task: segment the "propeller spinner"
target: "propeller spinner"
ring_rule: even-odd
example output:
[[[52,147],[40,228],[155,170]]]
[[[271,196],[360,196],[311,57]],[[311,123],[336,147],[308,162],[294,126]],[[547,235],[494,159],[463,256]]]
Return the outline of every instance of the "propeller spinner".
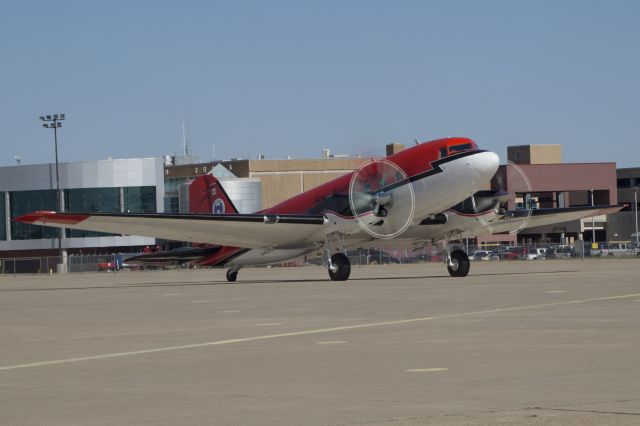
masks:
[[[351,209],[357,222],[364,231],[376,238],[387,239],[396,237],[403,233],[412,223],[415,209],[415,196],[412,184],[403,170],[398,165],[386,159],[381,160],[373,160],[365,164],[355,171],[352,177],[349,188],[349,200]]]

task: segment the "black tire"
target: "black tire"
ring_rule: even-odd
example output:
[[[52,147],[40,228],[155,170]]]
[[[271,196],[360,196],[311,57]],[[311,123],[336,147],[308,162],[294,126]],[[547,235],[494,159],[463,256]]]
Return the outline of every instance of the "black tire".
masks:
[[[341,253],[337,253],[331,256],[331,261],[332,267],[330,267],[328,271],[330,277],[332,281],[345,281],[349,278],[351,269],[350,262],[347,256]]]
[[[237,278],[238,274],[238,270],[233,269],[229,269],[226,274],[227,281],[230,282],[235,282]]]
[[[453,277],[464,277],[468,275],[470,268],[470,263],[469,259],[467,255],[464,251],[460,250],[454,250],[450,256],[452,265],[447,265],[448,273]]]

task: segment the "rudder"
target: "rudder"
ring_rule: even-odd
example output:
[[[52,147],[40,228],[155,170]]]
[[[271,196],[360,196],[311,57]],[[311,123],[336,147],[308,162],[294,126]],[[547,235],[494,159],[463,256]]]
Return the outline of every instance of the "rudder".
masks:
[[[238,211],[228,196],[222,185],[214,175],[207,174],[198,177],[189,185],[189,209],[190,213],[210,214],[229,214],[238,213]]]

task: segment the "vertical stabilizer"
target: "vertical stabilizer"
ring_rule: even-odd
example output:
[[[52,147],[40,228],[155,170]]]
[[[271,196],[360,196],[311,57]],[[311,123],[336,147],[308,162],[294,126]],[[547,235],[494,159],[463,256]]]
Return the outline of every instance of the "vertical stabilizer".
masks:
[[[208,174],[197,177],[189,186],[189,207],[190,213],[209,214],[229,214],[238,213],[238,211],[228,196],[226,192],[216,177],[212,175]]]

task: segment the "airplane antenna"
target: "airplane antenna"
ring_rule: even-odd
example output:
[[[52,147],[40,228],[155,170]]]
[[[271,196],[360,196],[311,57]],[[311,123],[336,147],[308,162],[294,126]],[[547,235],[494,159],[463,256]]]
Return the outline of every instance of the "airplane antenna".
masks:
[[[16,161],[16,165],[20,165],[21,163],[21,155],[14,155],[14,160]]]
[[[182,144],[183,150],[183,155],[186,157],[191,155],[190,137],[187,137],[187,132],[185,127],[185,123],[183,120],[182,126],[183,140]]]
[[[420,144],[419,140],[417,139],[419,138],[415,138],[414,141],[416,146]]]

